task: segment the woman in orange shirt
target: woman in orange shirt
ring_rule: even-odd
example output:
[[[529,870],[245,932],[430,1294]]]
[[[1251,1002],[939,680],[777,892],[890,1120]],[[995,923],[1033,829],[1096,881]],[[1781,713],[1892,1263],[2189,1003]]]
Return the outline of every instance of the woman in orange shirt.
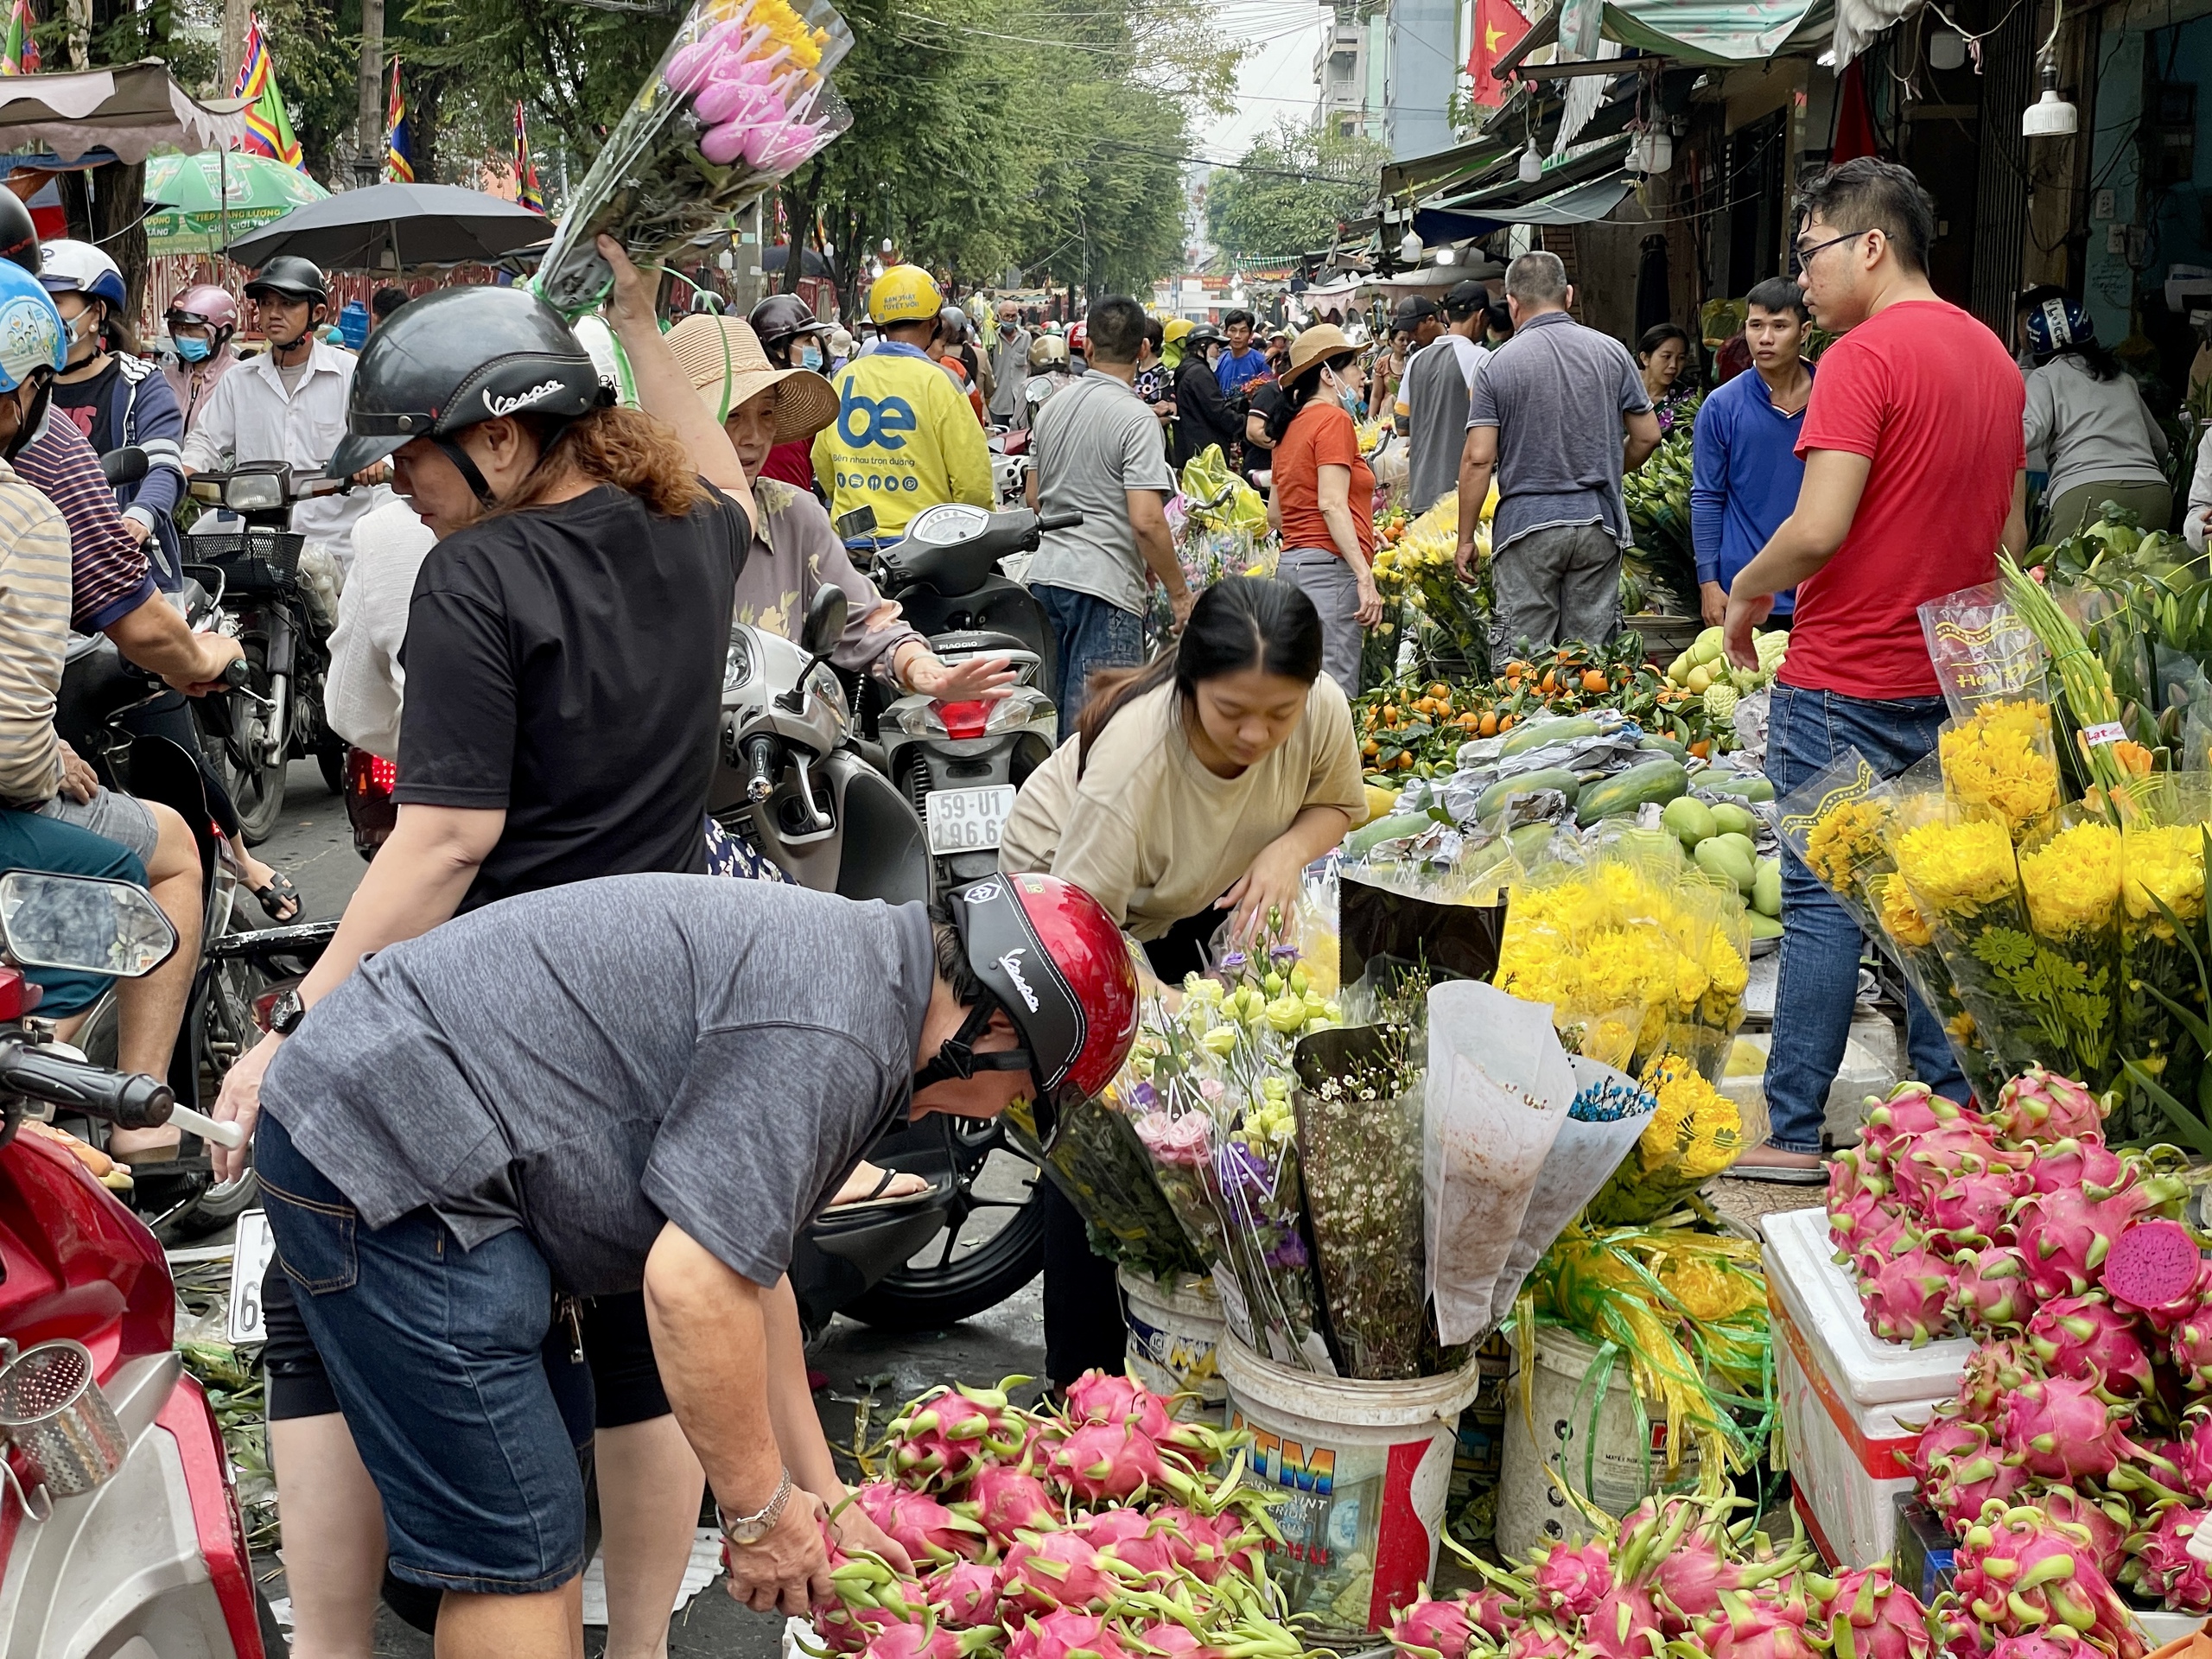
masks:
[[[1357,696],[1363,632],[1381,620],[1382,605],[1372,575],[1374,474],[1362,455],[1349,405],[1357,401],[1363,381],[1357,351],[1340,330],[1325,323],[1302,332],[1292,347],[1288,369],[1279,378],[1281,394],[1268,421],[1273,448],[1271,516],[1279,522],[1283,548],[1276,574],[1306,592],[1320,614],[1324,637],[1323,667],[1348,697]]]

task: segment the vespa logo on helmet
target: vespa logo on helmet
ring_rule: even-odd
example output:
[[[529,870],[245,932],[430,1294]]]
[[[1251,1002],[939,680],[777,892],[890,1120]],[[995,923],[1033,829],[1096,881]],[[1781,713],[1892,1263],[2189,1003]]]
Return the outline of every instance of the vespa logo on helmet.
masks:
[[[563,384],[559,379],[550,379],[512,397],[499,396],[487,388],[482,394],[482,400],[491,418],[500,418],[545,400],[564,390]]]
[[[1031,1013],[1037,1013],[1039,1008],[1039,999],[1022,975],[1020,964],[1025,948],[1018,947],[1002,955],[998,960],[998,965],[1003,969]]]

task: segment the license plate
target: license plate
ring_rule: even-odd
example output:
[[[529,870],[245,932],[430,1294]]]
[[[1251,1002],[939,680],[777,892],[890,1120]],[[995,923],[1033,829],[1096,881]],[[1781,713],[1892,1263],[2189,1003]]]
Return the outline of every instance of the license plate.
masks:
[[[233,1345],[260,1343],[265,1339],[262,1293],[264,1276],[274,1255],[274,1241],[264,1211],[251,1210],[240,1215],[237,1223],[232,1255],[233,1264],[228,1307],[227,1338]]]
[[[934,855],[995,849],[999,846],[1003,827],[1014,807],[1016,792],[1011,785],[935,791],[924,798],[930,850]]]

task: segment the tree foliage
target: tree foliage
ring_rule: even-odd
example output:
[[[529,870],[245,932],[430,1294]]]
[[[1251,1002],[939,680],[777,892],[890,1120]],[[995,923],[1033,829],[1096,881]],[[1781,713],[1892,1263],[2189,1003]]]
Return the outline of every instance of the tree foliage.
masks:
[[[1380,168],[1390,157],[1387,145],[1362,136],[1341,134],[1318,119],[1302,124],[1287,121],[1254,142],[1236,169],[1217,169],[1212,175],[1206,197],[1209,235],[1225,252],[1249,258],[1287,258],[1331,245],[1340,224],[1362,215],[1373,200]]]

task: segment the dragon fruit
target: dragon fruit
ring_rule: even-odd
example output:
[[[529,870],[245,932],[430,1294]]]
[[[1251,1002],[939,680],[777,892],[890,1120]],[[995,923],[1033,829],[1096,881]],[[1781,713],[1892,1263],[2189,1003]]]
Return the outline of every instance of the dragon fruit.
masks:
[[[2031,1379],[2012,1390],[2005,1408],[2001,1434],[2008,1460],[2019,1463],[2030,1475],[2064,1483],[2109,1475],[2125,1457],[2136,1450],[2120,1424],[2126,1413],[2100,1399],[2092,1382],[2059,1376]]]
[[[1503,1648],[1503,1659],[1573,1659],[1577,1645],[1570,1635],[1548,1620],[1534,1618],[1517,1626]]]
[[[1066,1389],[1066,1417],[1071,1424],[1133,1424],[1156,1440],[1168,1438],[1173,1423],[1166,1402],[1126,1376],[1115,1375],[1094,1369],[1080,1376]]]
[[[2167,1335],[2168,1354],[2177,1370],[2183,1373],[2183,1387],[2195,1392],[2212,1388],[2212,1307],[2202,1307],[2177,1325]]]
[[[1119,1630],[1104,1618],[1058,1609],[1028,1620],[1010,1634],[1005,1648],[1006,1659],[1077,1659],[1077,1656],[1090,1656],[1092,1659],[1136,1659],[1123,1644]]]
[[[2018,1203],[2011,1218],[2017,1235],[2023,1242],[2034,1288],[2042,1300],[2089,1291],[2114,1238],[2136,1220],[2175,1211],[2188,1192],[2186,1183],[2176,1176],[2143,1176],[2139,1166],[2129,1166],[2120,1185],[2094,1198],[2087,1192],[2062,1189],[2032,1193]]]
[[[1831,1211],[1865,1195],[1880,1200],[1890,1193],[1891,1186],[1885,1170],[1872,1161],[1862,1148],[1852,1147],[1836,1154],[1828,1163],[1827,1207]]]
[[[958,1561],[943,1567],[922,1580],[925,1593],[944,1624],[956,1629],[969,1629],[994,1624],[999,1596],[998,1568],[981,1562]]]
[[[1754,1601],[1732,1592],[1723,1593],[1721,1611],[1700,1627],[1697,1645],[1709,1659],[1820,1659],[1820,1650],[1803,1626],[1807,1612],[1802,1603]]]
[[[2141,1314],[2158,1333],[2166,1333],[2196,1313],[2207,1302],[2212,1302],[2212,1257],[2201,1258],[2196,1276],[2189,1287],[2173,1299],[2151,1306],[2133,1303],[2116,1291],[2111,1293],[2119,1306]]]
[[[1853,1255],[1867,1237],[1884,1230],[1888,1223],[1899,1218],[1899,1213],[1887,1207],[1872,1192],[1861,1192],[1847,1198],[1831,1201],[1828,1210],[1830,1236],[1839,1253],[1839,1260]]]
[[[2212,1402],[2199,1401],[2186,1410],[2182,1420],[2183,1437],[2158,1448],[2174,1468],[2186,1492],[2202,1500],[2212,1500]]]
[[[1900,1146],[1944,1127],[1978,1121],[1954,1102],[1933,1093],[1924,1084],[1910,1082],[1900,1084],[1884,1103],[1872,1109],[1862,1128],[1858,1154],[1864,1167],[1887,1170],[1892,1160],[1892,1154]]]
[[[2037,1146],[2036,1155],[2024,1172],[2031,1190],[2045,1192],[2068,1188],[2113,1188],[2120,1179],[2125,1167],[2119,1155],[2109,1150],[2099,1135],[2068,1138]]]
[[[2026,1471],[2018,1463],[1998,1457],[1987,1428],[1977,1421],[1961,1421],[1951,1426],[1972,1437],[1945,1445],[1927,1459],[1922,1483],[1923,1496],[1953,1532],[1979,1517],[1992,1501],[2009,1502],[2027,1482]]]
[[[1052,1453],[1052,1471],[1080,1501],[1093,1503],[1109,1499],[1126,1500],[1151,1490],[1183,1490],[1191,1484],[1187,1468],[1179,1466],[1154,1438],[1130,1424],[1086,1423],[1074,1429]]]
[[[1227,1510],[1210,1518],[1180,1506],[1164,1506],[1150,1511],[1154,1534],[1164,1542],[1175,1566],[1187,1571],[1207,1585],[1215,1583],[1225,1570],[1251,1573],[1263,1535]]]
[[[2028,1161],[2025,1156],[2002,1152],[1980,1123],[1958,1123],[1915,1138],[1892,1157],[1889,1173],[1896,1189],[1895,1200],[1910,1214],[1923,1215],[1931,1198],[1946,1183],[1962,1175],[1996,1170],[2014,1173]]]
[[[1993,1507],[1961,1535],[1954,1556],[1954,1588],[1937,1603],[1940,1613],[1961,1613],[1992,1637],[2052,1630],[2063,1626],[2082,1635],[2113,1659],[2141,1659],[2145,1650],[2119,1596],[2095,1563],[2087,1534],[2077,1528],[2052,1523],[2041,1510],[2024,1506],[1999,1510]]]
[[[1430,1599],[1425,1584],[1418,1588],[1415,1600],[1397,1612],[1385,1631],[1390,1644],[1413,1659],[1465,1659],[1473,1632],[1464,1600]]]
[[[932,1497],[888,1481],[872,1481],[857,1489],[855,1498],[862,1510],[918,1563],[942,1563],[981,1554],[985,1541],[983,1529],[976,1522],[957,1513]]]
[[[2079,1529],[2087,1537],[2089,1549],[2099,1568],[2108,1579],[2114,1578],[2124,1562],[2133,1516],[2118,1501],[2099,1501],[2094,1496],[2070,1488],[2055,1487],[2041,1491],[2032,1501],[2055,1524]]]
[[[1853,1232],[1851,1244],[1834,1259],[1849,1265],[1858,1275],[1867,1278],[1896,1256],[1919,1243],[1919,1236],[1902,1213],[1880,1209],[1867,1217],[1863,1226]]]
[[[2110,1104],[2081,1084],[2033,1065],[2005,1083],[1985,1119],[2000,1140],[2010,1141],[2043,1141],[2101,1134],[2102,1122]]]
[[[1840,1573],[1828,1615],[1830,1651],[1839,1659],[1931,1659],[1934,1643],[1928,1631],[1925,1611],[1911,1593],[1895,1584],[1887,1567],[1877,1567]]]
[[[1611,1560],[1605,1544],[1594,1542],[1580,1548],[1557,1541],[1535,1563],[1528,1576],[1537,1604],[1542,1610],[1572,1619],[1587,1615],[1613,1586],[1614,1580]]]
[[[1580,1637],[1584,1651],[1604,1659],[1659,1659],[1666,1640],[1658,1608],[1649,1590],[1639,1583],[1617,1583],[1602,1596],[1584,1618]]]
[[[915,1486],[956,1483],[988,1457],[1010,1455],[1021,1448],[1021,1429],[1007,1414],[1004,1390],[978,1390],[963,1388],[950,1388],[923,1396],[888,1427],[895,1442],[892,1462],[900,1478]]]
[[[1860,1284],[1865,1316],[1874,1334],[1887,1340],[1907,1342],[1916,1349],[1948,1327],[1955,1282],[1947,1265],[1923,1249],[1912,1248],[1889,1260]]]
[[[2189,1553],[2189,1540],[2206,1520],[2206,1510],[2180,1503],[2159,1504],[2151,1526],[2126,1541],[2130,1560],[2122,1575],[2125,1581],[2144,1595],[2160,1601],[2174,1611],[2197,1613],[2212,1612],[2212,1573]]]
[[[2102,1391],[2113,1397],[2145,1395],[2152,1387],[2152,1362],[2130,1317],[2101,1295],[2061,1297],[2044,1303],[2026,1324],[2027,1341],[2050,1375],[2081,1381],[2102,1381]]]
[[[2021,1343],[2009,1338],[1981,1341],[1970,1354],[1962,1371],[1955,1414],[1995,1428],[1999,1421],[2007,1393],[2031,1374],[2035,1362]]]
[[[2030,1286],[2028,1263],[2017,1247],[1992,1245],[1983,1249],[1961,1250],[1955,1260],[1955,1285],[1954,1307],[1961,1320],[1971,1327],[2015,1328],[2024,1325],[2037,1306]]]
[[[1009,1547],[1018,1531],[1052,1530],[1063,1523],[1063,1516],[1043,1481],[1020,1465],[994,1463],[979,1471],[968,1484],[964,1502],[952,1507],[976,1520],[995,1545],[1002,1551]]]
[[[1127,1587],[1109,1567],[1101,1561],[1096,1546],[1070,1529],[1021,1538],[1007,1554],[1000,1573],[1001,1608],[1035,1613],[1053,1608],[1103,1607],[1124,1592]]]
[[[2017,1171],[1996,1167],[1961,1173],[1950,1179],[1929,1198],[1923,1215],[1929,1225],[1956,1246],[1980,1245],[1993,1243],[2004,1229],[2011,1205],[2023,1193],[2023,1179]]]
[[[1730,1559],[1707,1531],[1693,1531],[1660,1558],[1654,1574],[1662,1624],[1670,1637],[1686,1636],[1694,1626],[1721,1611],[1725,1595],[1748,1590],[1788,1573],[1794,1563],[1790,1557],[1754,1564]]]
[[[2096,1650],[2089,1648],[2069,1627],[2060,1626],[2055,1631],[2003,1636],[1989,1649],[1988,1659],[2102,1659]]]
[[[867,1659],[963,1659],[995,1643],[999,1633],[994,1626],[959,1630],[928,1615],[921,1622],[897,1622],[882,1626],[861,1651]]]
[[[1074,1528],[1100,1551],[1102,1559],[1109,1555],[1147,1580],[1173,1573],[1176,1564],[1173,1551],[1165,1535],[1144,1510],[1117,1507],[1085,1516]]]

